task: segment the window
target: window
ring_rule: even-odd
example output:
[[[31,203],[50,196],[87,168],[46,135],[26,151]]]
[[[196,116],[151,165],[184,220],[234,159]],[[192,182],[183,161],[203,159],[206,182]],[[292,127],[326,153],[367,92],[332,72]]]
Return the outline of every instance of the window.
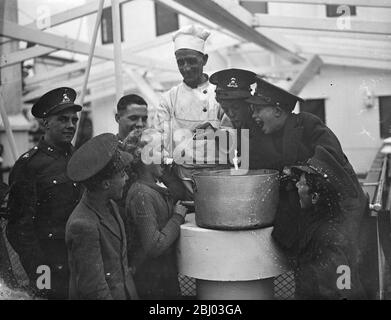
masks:
[[[103,9],[101,21],[101,38],[102,44],[112,44],[113,42],[113,36],[112,15],[112,7],[108,7]],[[122,3],[120,6],[120,23],[121,37],[121,41],[124,41],[123,36],[123,31],[122,10]]]
[[[300,112],[306,112],[311,113],[315,115],[319,118],[325,123],[326,123],[325,114],[325,100],[323,99],[308,99],[310,100],[306,100],[302,103],[300,103]]]
[[[326,16],[329,17],[338,17],[342,15],[345,15],[356,16],[356,8],[355,6],[339,5],[326,5]],[[348,7],[350,12],[347,12],[347,7]]]
[[[384,97],[379,97],[379,108],[380,130],[380,137],[383,139],[390,137],[391,137],[391,96],[382,96]]]
[[[179,29],[178,14],[174,11],[162,5],[157,2],[155,2],[155,7],[156,29],[156,34],[157,36],[165,34]]]
[[[254,14],[259,13],[268,13],[268,3],[266,2],[258,2],[250,1],[240,1],[240,5],[246,9],[250,12]]]

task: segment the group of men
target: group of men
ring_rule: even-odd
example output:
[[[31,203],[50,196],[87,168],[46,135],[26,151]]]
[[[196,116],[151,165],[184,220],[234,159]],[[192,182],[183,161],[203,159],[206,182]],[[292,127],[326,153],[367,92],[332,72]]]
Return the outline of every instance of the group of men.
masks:
[[[74,136],[81,106],[75,104],[76,92],[70,88],[58,88],[47,93],[32,107],[32,114],[43,121],[45,134],[37,145],[19,158],[10,175],[9,182],[11,189],[9,204],[11,214],[7,229],[7,237],[18,254],[36,294],[54,299],[136,299],[137,295],[128,264],[126,250],[126,236],[123,221],[124,210],[123,193],[126,177],[124,170],[128,158],[120,149],[119,144],[131,131],[145,129],[148,125],[161,131],[168,154],[175,159],[176,139],[177,131],[182,129],[189,130],[195,135],[191,138],[201,144],[207,141],[208,134],[224,128],[249,129],[249,169],[271,168],[284,172],[290,166],[305,162],[314,156],[316,146],[321,145],[338,160],[340,164],[351,176],[354,183],[359,184],[354,171],[343,151],[337,137],[319,118],[307,113],[292,114],[294,107],[301,99],[280,88],[269,83],[250,71],[237,69],[223,70],[215,73],[209,78],[203,71],[208,59],[204,46],[210,32],[195,26],[188,26],[178,31],[174,37],[175,55],[183,81],[165,93],[153,117],[148,117],[149,111],[146,101],[136,94],[127,95],[119,100],[115,117],[119,127],[117,136],[104,134],[87,142],[74,152],[71,142]],[[281,196],[273,233],[274,238],[288,252],[294,249],[298,231],[295,223],[299,208],[297,192],[292,192],[292,186],[286,186]],[[201,163],[172,164],[165,172],[162,179],[176,200],[189,200],[192,196],[191,176],[197,170],[209,170],[217,166],[206,161]],[[358,240],[360,219],[364,212],[367,197],[362,193],[351,199],[347,199],[348,225],[354,237]],[[40,289],[36,284],[40,274],[38,270],[41,265],[49,266],[51,273],[51,289]],[[251,87],[255,83],[256,87],[253,95]],[[203,134],[197,137],[201,129]]]

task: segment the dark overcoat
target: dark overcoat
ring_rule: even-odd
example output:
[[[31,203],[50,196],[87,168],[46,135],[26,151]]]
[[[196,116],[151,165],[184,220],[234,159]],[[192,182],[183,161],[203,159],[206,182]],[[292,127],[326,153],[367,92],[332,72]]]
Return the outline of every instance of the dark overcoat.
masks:
[[[128,266],[127,253],[126,238],[124,226],[122,219],[119,214],[117,205],[111,200],[107,212],[103,212],[95,207],[94,203],[89,200],[86,194],[84,194],[81,201],[75,209],[70,217],[66,227],[66,243],[68,250],[70,274],[69,293],[69,298],[80,300],[90,299],[97,300],[117,300],[138,299],[131,272]]]
[[[363,192],[353,169],[342,149],[340,142],[333,132],[317,117],[309,113],[304,112],[302,113],[289,115],[283,128],[278,132],[268,135],[262,133],[258,130],[252,133],[250,140],[250,169],[260,169],[267,168],[281,170],[286,166],[303,163],[313,156],[317,145],[323,146],[341,165],[347,173],[351,176],[356,188],[357,196],[353,198],[345,199],[341,206],[345,209],[346,223],[350,231],[353,235],[353,239],[357,241],[359,230],[359,225],[365,210],[367,199]],[[276,217],[273,233],[273,237],[285,248],[290,249],[297,244],[298,226],[297,217],[300,210],[299,201],[297,191],[294,186],[289,184],[281,185],[279,207]]]
[[[312,208],[308,210],[302,210],[300,220],[300,227],[301,231],[299,239],[297,262],[295,269],[295,280],[296,284],[295,295],[297,299],[330,299],[334,300],[345,299],[363,299],[367,298],[360,279],[359,273],[358,256],[359,252],[357,243],[352,240],[349,233],[341,222],[343,221],[343,217],[338,213],[336,218],[331,218],[328,213],[318,208]]]
[[[49,145],[42,139],[38,145],[21,156],[16,162],[10,174],[9,181],[10,189],[9,202],[10,218],[7,227],[7,237],[15,251],[19,254],[20,260],[30,279],[34,288],[37,276],[37,267],[41,265],[49,265],[51,272],[51,290],[44,292],[49,298],[66,299],[68,290],[68,283],[69,271],[67,265],[67,253],[65,243],[65,226],[69,217],[80,198],[80,187],[69,179],[66,174],[66,168],[73,151],[70,144],[62,149]],[[43,293],[42,289],[37,291],[38,294]]]

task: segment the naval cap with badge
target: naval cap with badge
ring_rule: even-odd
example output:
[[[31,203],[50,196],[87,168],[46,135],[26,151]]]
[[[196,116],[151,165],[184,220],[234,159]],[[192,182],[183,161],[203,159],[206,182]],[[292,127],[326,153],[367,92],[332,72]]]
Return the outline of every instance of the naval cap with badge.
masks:
[[[256,80],[256,74],[251,71],[240,69],[231,68],[219,71],[212,74],[209,80],[212,84],[216,85],[216,99],[219,100],[244,99],[251,97],[251,86]]]
[[[305,101],[299,97],[294,95],[283,89],[270,83],[259,77],[256,78],[257,85],[253,96],[249,97],[246,101],[254,105],[265,106],[273,106],[280,107],[285,110],[291,112],[294,108],[297,102],[297,101],[301,102]]]
[[[120,150],[120,145],[121,143],[115,135],[110,133],[103,133],[89,140],[85,143],[74,153],[69,162],[67,168],[67,175],[72,181],[79,182],[84,182],[92,178],[96,177],[104,172],[109,174],[114,174],[122,171],[133,162],[133,157],[128,153]]]
[[[77,112],[82,110],[82,107],[74,102],[76,98],[76,92],[74,89],[67,87],[61,87],[52,90],[44,94],[33,106],[31,111],[34,117],[39,118],[45,118],[49,116],[57,114],[67,109],[73,110]]]

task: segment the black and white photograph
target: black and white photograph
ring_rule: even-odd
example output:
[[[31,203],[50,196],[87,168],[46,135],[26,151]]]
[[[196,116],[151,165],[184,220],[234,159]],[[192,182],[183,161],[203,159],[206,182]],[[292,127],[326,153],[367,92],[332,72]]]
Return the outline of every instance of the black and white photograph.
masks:
[[[251,301],[259,301],[348,300],[391,300],[391,0],[0,0],[0,300],[131,300],[145,318],[250,318]]]

